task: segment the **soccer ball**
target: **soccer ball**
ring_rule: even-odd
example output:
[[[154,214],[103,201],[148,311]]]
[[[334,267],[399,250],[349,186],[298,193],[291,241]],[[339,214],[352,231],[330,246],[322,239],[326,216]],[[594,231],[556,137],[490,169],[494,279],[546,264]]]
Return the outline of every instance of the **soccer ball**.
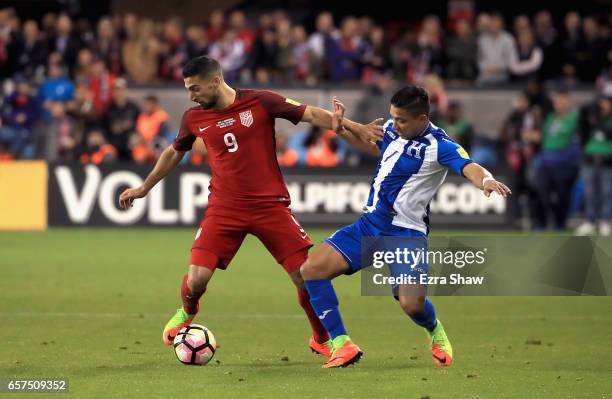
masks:
[[[217,347],[216,339],[209,329],[200,325],[193,324],[184,327],[179,331],[174,340],[173,347],[178,360],[185,364],[194,365],[206,365],[213,357]]]

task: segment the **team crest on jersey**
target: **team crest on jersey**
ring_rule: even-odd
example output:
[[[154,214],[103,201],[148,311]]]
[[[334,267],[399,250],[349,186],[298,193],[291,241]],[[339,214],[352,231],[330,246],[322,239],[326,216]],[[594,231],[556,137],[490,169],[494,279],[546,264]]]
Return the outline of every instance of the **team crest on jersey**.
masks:
[[[246,127],[250,127],[253,123],[254,121],[252,113],[250,109],[246,111],[240,112],[239,117],[240,115],[241,124]]]

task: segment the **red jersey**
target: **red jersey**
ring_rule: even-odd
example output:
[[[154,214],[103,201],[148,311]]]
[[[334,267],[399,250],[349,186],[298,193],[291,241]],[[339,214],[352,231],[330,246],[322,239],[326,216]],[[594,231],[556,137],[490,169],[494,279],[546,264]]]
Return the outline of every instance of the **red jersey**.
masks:
[[[275,118],[284,118],[296,124],[301,120],[306,106],[273,92],[264,90],[236,90],[235,102],[223,109],[204,109],[198,105],[184,112],[179,133],[172,144],[177,151],[189,151],[197,137],[201,137],[206,145],[212,175],[210,190],[209,205],[220,204],[271,201],[289,203],[289,195],[279,168],[275,148]]]

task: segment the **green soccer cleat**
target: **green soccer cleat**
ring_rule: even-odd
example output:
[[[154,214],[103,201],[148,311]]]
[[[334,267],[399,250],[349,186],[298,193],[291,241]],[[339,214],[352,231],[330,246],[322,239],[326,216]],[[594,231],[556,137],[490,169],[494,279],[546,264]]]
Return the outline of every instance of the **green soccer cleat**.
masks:
[[[451,365],[453,361],[453,351],[452,346],[446,334],[442,324],[438,319],[437,325],[433,332],[428,332],[431,340],[431,349],[432,355],[437,365],[441,367],[446,367]]]
[[[163,342],[168,345],[172,345],[175,337],[178,332],[184,327],[190,324],[193,320],[196,314],[191,315],[186,313],[181,307],[172,318],[168,322],[164,327],[163,336]]]

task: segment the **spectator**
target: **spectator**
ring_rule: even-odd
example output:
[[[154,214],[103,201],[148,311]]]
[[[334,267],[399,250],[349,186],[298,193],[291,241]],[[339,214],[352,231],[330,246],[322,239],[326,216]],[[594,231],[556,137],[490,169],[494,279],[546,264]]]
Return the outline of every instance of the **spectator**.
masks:
[[[429,118],[434,121],[438,120],[440,116],[446,113],[448,106],[448,96],[444,87],[444,83],[440,77],[431,73],[425,77],[423,81],[423,86],[429,94],[430,106],[430,113]]]
[[[554,27],[551,14],[547,11],[539,11],[534,18],[534,29],[537,45],[543,50],[543,62],[540,71],[540,80],[545,81],[553,79],[560,75],[563,59],[561,47],[557,30]]]
[[[221,39],[211,45],[210,49],[209,56],[217,60],[222,67],[225,79],[230,82],[238,80],[240,69],[246,61],[246,55],[243,43],[242,41],[238,39],[236,32],[232,30],[227,30]]]
[[[213,11],[210,15],[209,20],[208,27],[206,31],[206,36],[210,42],[210,43],[214,43],[220,40],[224,36],[225,32],[225,19],[224,14],[222,10],[217,9]]]
[[[254,75],[256,82],[263,84],[267,84],[272,80],[272,76],[276,73],[278,54],[279,50],[275,32],[271,29],[266,29],[256,41],[252,52],[250,55],[248,63],[250,67],[252,75]]]
[[[552,111],[553,107],[552,100],[540,81],[536,79],[533,79],[528,81],[525,89],[525,93],[528,99],[530,109],[538,108],[541,111],[539,111],[543,117],[547,115]]]
[[[333,167],[338,165],[339,160],[337,155],[338,145],[335,133],[331,130],[325,130],[313,126],[304,140],[304,146],[306,149],[306,165],[312,167]]]
[[[130,80],[137,83],[150,83],[156,80],[158,71],[158,63],[160,52],[160,44],[154,34],[154,24],[152,20],[148,19],[144,19],[139,22],[137,31],[133,33],[133,36],[129,36],[123,45],[122,50],[124,65],[125,69]]]
[[[112,20],[108,17],[103,17],[98,21],[97,32],[97,36],[92,46],[93,52],[105,62],[111,74],[118,75],[122,72],[121,48],[121,44],[115,30]]]
[[[187,55],[183,44],[184,40],[181,20],[177,18],[169,18],[164,25],[163,34],[163,40],[161,48],[161,63],[160,74],[163,79],[171,81],[182,81],[182,65],[187,62]]]
[[[519,36],[521,32],[526,31],[532,31],[531,21],[530,20],[528,16],[523,14],[519,14],[521,15],[516,16],[513,23],[513,33],[515,37]]]
[[[478,43],[469,23],[463,20],[458,20],[456,24],[456,35],[448,40],[446,51],[448,62],[446,73],[447,78],[457,83],[462,83],[471,82],[475,80],[478,74],[477,64],[478,50]]]
[[[94,60],[94,55],[89,48],[85,47],[80,50],[77,57],[77,65],[75,66],[73,75],[76,82],[88,82],[90,78],[91,74],[91,70]]]
[[[581,29],[581,16],[576,12],[570,12],[566,14],[564,21],[565,29],[562,41],[563,61],[562,71],[564,76],[572,80],[576,78],[579,64],[578,54],[581,50],[584,41]]]
[[[0,140],[7,143],[9,149],[15,158],[33,158],[33,149],[31,145],[33,141],[33,128],[39,117],[39,108],[30,85],[26,80],[21,79],[16,81],[16,90],[10,95],[6,99],[3,105],[2,120],[4,125],[0,127]]]
[[[79,143],[74,135],[74,121],[70,116],[66,114],[66,103],[58,101],[52,101],[49,105],[51,116],[50,122],[40,129],[36,136],[37,138],[37,157],[41,158],[49,162],[73,162],[76,158],[76,150]]]
[[[150,95],[145,98],[143,105],[143,110],[137,118],[136,127],[137,135],[134,136],[132,148],[132,157],[138,163],[155,162],[167,144],[165,137],[168,131],[169,127],[168,123],[169,117],[166,111],[161,108],[159,101],[155,96]]]
[[[93,94],[93,108],[97,118],[101,118],[104,114],[112,102],[112,89],[114,81],[116,78],[113,74],[108,71],[102,59],[93,60],[89,81],[90,88]]]
[[[518,40],[515,45],[510,66],[510,72],[512,73],[514,80],[520,81],[524,81],[537,78],[538,73],[543,61],[543,54],[541,49],[536,46],[533,34],[530,30],[522,30],[518,36]]]
[[[37,23],[33,20],[29,20],[24,23],[23,30],[23,40],[17,65],[20,72],[26,79],[35,79],[42,76],[44,72],[44,65],[48,56],[48,50],[47,43],[41,39]]]
[[[82,143],[85,136],[85,133],[91,129],[96,128],[99,123],[99,118],[94,109],[94,95],[87,81],[81,81],[76,87],[74,100],[67,104],[66,112],[73,119],[73,136],[78,143]]]
[[[328,66],[331,80],[336,82],[343,81],[355,81],[359,79],[361,75],[361,66],[360,61],[365,51],[365,44],[357,34],[357,18],[349,16],[342,21],[339,38],[334,38],[330,35],[325,37],[325,56]]]
[[[294,51],[294,44],[291,37],[291,27],[289,19],[282,19],[277,22],[276,27],[276,40],[278,47],[278,57],[276,62],[278,69],[280,78],[284,81],[290,81],[294,79],[295,61],[293,57]]]
[[[57,15],[51,12],[48,12],[43,15],[41,22],[41,31],[43,39],[50,40],[55,34],[57,22]]]
[[[77,56],[79,51],[83,45],[82,41],[72,29],[72,21],[69,16],[65,14],[62,14],[57,18],[55,31],[54,35],[50,38],[49,47],[51,51],[55,51],[62,55],[63,62],[67,65],[71,74],[76,64]]]
[[[13,8],[8,8],[4,9],[0,9],[0,78],[9,77],[17,72],[18,64],[17,62],[20,51],[20,41],[19,26],[20,22]]]
[[[230,14],[229,19],[229,28],[235,31],[238,39],[242,42],[244,49],[246,53],[250,53],[252,49],[256,36],[255,32],[248,27],[246,17],[243,11],[237,10]]]
[[[594,233],[598,224],[600,234],[604,236],[610,236],[610,222],[612,218],[612,90],[608,90],[599,100],[596,108],[586,115],[586,128],[581,133],[583,145],[584,160],[581,170],[581,177],[585,186],[585,213],[586,219],[576,230],[576,235],[589,235]]]
[[[79,158],[80,162],[83,164],[92,164],[97,165],[113,163],[117,161],[117,150],[112,145],[107,143],[102,131],[98,130],[93,130],[88,133],[86,145]]]
[[[546,116],[541,131],[528,138],[530,140],[541,143],[541,152],[538,156],[539,165],[536,172],[537,186],[538,192],[545,209],[552,209],[555,230],[565,230],[570,206],[571,194],[578,172],[579,153],[576,143],[577,139],[578,113],[572,109],[572,104],[568,92],[563,90],[558,90],[553,97],[554,110]]]
[[[514,47],[514,40],[510,34],[504,30],[503,17],[499,14],[492,14],[489,19],[485,18],[481,19],[481,26],[483,30],[478,37],[478,61],[480,73],[478,80],[482,84],[498,84],[507,82],[508,78],[508,71],[511,64]]]
[[[293,45],[293,52],[292,56],[295,64],[294,74],[294,78],[307,84],[314,84],[316,80],[311,72],[313,67],[312,65],[314,60],[308,44],[306,31],[302,25],[295,25],[291,32],[291,38]]]
[[[579,81],[591,83],[595,82],[596,77],[600,74],[605,64],[605,50],[608,43],[604,43],[600,38],[600,33],[598,24],[594,17],[585,17],[583,20],[583,27],[584,39],[583,44],[578,54],[579,64],[578,73]]]
[[[124,79],[120,78],[114,81],[113,92],[113,102],[107,111],[104,123],[108,136],[108,142],[116,148],[120,160],[125,161],[131,159],[129,144],[130,138],[136,131],[136,125],[140,110],[138,106],[132,101],[128,99],[127,83]]]
[[[469,152],[471,148],[472,142],[474,135],[474,130],[471,123],[463,116],[462,104],[457,101],[453,101],[449,104],[447,112],[438,120],[437,125],[441,127],[453,140],[459,144]]]
[[[50,63],[48,70],[48,78],[43,83],[39,89],[38,93],[39,95],[39,101],[46,109],[46,103],[50,101],[61,102],[66,102],[71,101],[74,97],[75,88],[73,83],[65,77],[64,70],[64,66],[56,63]]]
[[[356,118],[362,123],[368,123],[378,118],[384,118],[385,120],[389,118],[389,99],[395,91],[396,84],[391,73],[377,73],[368,88],[358,101],[355,110]]]
[[[417,36],[415,32],[411,31],[406,31],[401,38],[401,39],[394,44],[391,49],[391,57],[394,73],[396,80],[414,82],[414,77],[413,64],[414,64],[418,51]]]
[[[192,25],[187,28],[186,35],[186,47],[185,51],[188,59],[191,59],[202,55],[206,55],[208,51],[209,43],[206,36],[205,30],[201,26],[197,25]]]
[[[370,28],[367,38],[367,46],[362,61],[364,68],[362,80],[365,83],[369,83],[377,73],[382,73],[390,69],[390,52],[385,35],[384,30],[378,26]]]
[[[422,28],[417,38],[418,50],[413,64],[412,81],[419,83],[428,75],[432,73],[439,75],[443,73],[443,37],[439,19],[437,16],[429,15],[424,18]]]
[[[316,20],[316,31],[310,35],[308,41],[311,53],[313,57],[313,65],[318,66],[319,67],[312,71],[312,75],[319,80],[328,76],[328,72],[325,60],[326,48],[326,38],[329,37],[336,39],[340,36],[334,25],[333,15],[329,12],[325,11],[317,15]]]
[[[282,167],[288,167],[295,166],[299,159],[298,152],[288,146],[289,138],[287,134],[283,132],[278,132],[276,135],[276,152],[278,164]]]
[[[513,108],[503,123],[501,131],[501,140],[503,144],[507,166],[511,175],[510,182],[513,192],[510,205],[511,214],[516,218],[520,218],[524,213],[521,208],[521,204],[527,204],[527,213],[530,220],[534,221],[534,226],[541,228],[546,224],[545,211],[538,195],[537,186],[534,177],[534,159],[538,151],[539,143],[526,140],[533,130],[541,125],[538,115],[539,111],[530,110],[530,104],[526,94],[522,93],[514,102]]]

